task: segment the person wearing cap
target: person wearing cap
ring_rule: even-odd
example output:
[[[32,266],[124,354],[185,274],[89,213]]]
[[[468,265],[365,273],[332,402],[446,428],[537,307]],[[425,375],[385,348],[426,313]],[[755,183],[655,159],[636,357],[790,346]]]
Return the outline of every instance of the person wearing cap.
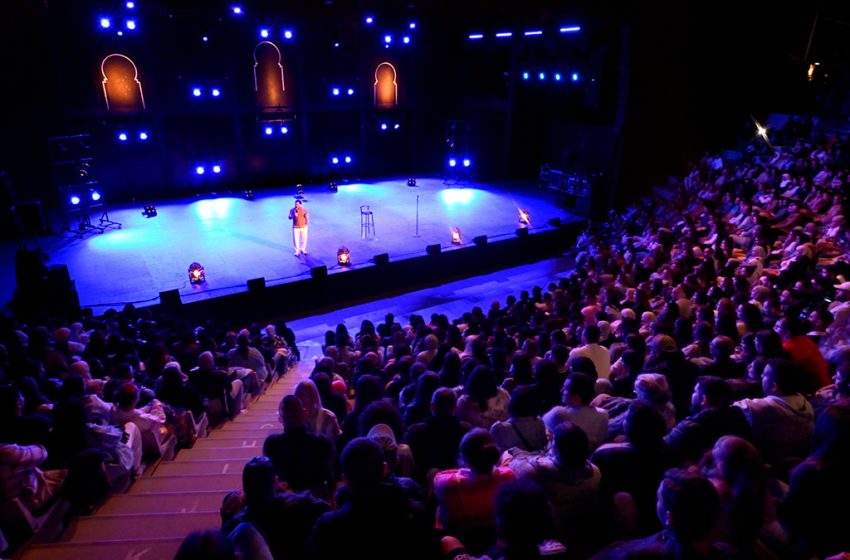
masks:
[[[672,404],[676,412],[676,420],[680,420],[686,416],[690,405],[690,400],[699,371],[696,365],[685,359],[684,355],[678,348],[674,339],[668,335],[659,334],[652,337],[649,342],[649,354],[643,371],[662,374],[666,379],[672,394]]]
[[[369,431],[366,437],[378,443],[381,447],[384,453],[384,461],[387,466],[384,479],[385,483],[397,485],[403,489],[407,497],[418,502],[421,502],[423,495],[422,489],[418,483],[409,477],[397,476],[397,472],[399,460],[398,456],[399,448],[394,432],[390,426],[384,423],[380,423],[373,426]]]

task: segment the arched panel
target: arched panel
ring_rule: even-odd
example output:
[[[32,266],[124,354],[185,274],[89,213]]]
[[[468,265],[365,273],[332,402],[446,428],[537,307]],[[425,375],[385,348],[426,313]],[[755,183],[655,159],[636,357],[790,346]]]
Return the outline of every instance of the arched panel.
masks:
[[[139,79],[137,67],[130,58],[122,54],[115,53],[107,56],[101,62],[102,85],[107,110],[131,111],[145,109],[145,102],[141,83]]]
[[[262,41],[254,48],[254,71],[256,98],[257,105],[261,107],[279,107],[285,105],[284,91],[285,87],[281,52],[275,44],[269,41]]]
[[[398,103],[398,96],[397,75],[396,70],[392,64],[388,62],[382,62],[376,68],[375,72],[374,95],[374,102],[376,107],[382,109],[390,109],[395,107]]]

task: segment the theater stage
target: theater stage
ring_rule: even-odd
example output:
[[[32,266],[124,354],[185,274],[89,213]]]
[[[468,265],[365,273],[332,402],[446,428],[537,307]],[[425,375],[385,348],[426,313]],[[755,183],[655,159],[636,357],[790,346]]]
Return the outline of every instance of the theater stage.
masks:
[[[454,227],[461,229],[463,246],[471,245],[475,236],[486,235],[491,242],[516,236],[519,207],[530,211],[530,235],[552,229],[547,220],[558,217],[564,223],[582,219],[555,205],[556,193],[533,183],[445,185],[440,178],[417,178],[417,187],[407,187],[407,177],[375,182],[340,184],[336,193],[330,192],[326,185],[305,185],[305,205],[310,215],[308,255],[295,257],[288,211],[294,205],[295,186],[257,191],[255,201],[244,200],[239,193],[226,196],[198,198],[157,204],[158,216],[149,219],[141,216],[142,204],[109,208],[110,219],[123,223],[122,228],[87,234],[82,238],[68,232],[42,240],[51,264],[67,264],[83,307],[92,307],[97,315],[109,307],[119,307],[127,303],[143,306],[159,303],[159,292],[177,288],[184,303],[245,291],[248,279],[264,277],[269,287],[310,277],[311,268],[325,265],[331,275],[339,270],[335,256],[340,245],[350,249],[352,268],[371,266],[375,254],[388,253],[391,262],[424,255],[428,245],[439,244],[444,252],[453,249],[450,230]],[[370,205],[374,215],[376,234],[374,239],[362,239],[360,233],[360,205]],[[201,285],[189,284],[187,269],[195,260],[205,267],[207,282]],[[14,274],[6,267],[3,284],[14,283]]]

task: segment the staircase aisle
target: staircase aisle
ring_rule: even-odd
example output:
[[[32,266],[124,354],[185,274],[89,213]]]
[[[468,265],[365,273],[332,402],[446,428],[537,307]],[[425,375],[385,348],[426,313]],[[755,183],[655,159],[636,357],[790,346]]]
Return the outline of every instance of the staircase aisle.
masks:
[[[247,460],[261,453],[266,436],[281,430],[277,412],[280,399],[293,392],[298,381],[309,376],[314,364],[312,360],[303,359],[233,421],[211,431],[208,438],[199,439],[191,449],[180,450],[174,461],[161,462],[152,473],[138,478],[126,494],[114,494],[91,516],[77,518],[68,526],[60,542],[28,546],[20,556],[21,560],[91,560],[96,557],[123,560],[171,560],[185,536],[195,530],[219,528],[221,523],[219,513],[223,498],[229,491],[241,489],[241,472]],[[299,345],[305,358],[320,353],[319,349]]]

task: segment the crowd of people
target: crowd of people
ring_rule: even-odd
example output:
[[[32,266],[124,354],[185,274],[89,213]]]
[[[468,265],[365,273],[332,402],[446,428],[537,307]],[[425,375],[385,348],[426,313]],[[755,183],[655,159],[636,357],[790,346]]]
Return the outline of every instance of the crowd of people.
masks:
[[[759,138],[735,161],[707,153],[678,183],[589,226],[577,242],[576,267],[564,277],[451,320],[443,314],[362,322],[356,334],[343,324],[328,333],[311,375],[279,403],[282,432],[268,437],[261,455],[245,464],[242,488],[229,493],[222,506],[222,530],[191,534],[176,558],[379,558],[826,558],[850,552],[849,514],[841,507],[850,487],[843,470],[850,462],[850,233],[846,227],[844,191],[849,167],[847,138],[820,134],[807,120],[792,118],[770,148]],[[69,470],[65,484],[90,499],[96,480],[72,477],[74,461],[85,463],[87,446],[52,450],[48,418],[82,407],[87,414],[116,415],[140,428],[157,420],[166,380],[185,410],[203,409],[182,390],[197,385],[192,376],[226,365],[243,367],[242,391],[258,390],[276,357],[296,354],[294,340],[254,326],[242,334],[175,324],[166,338],[145,311],[109,315],[91,332],[88,326],[5,333],[0,372],[11,384],[0,462],[5,500],[22,472],[56,454]],[[94,401],[115,378],[126,380],[111,396],[115,405]],[[235,379],[218,376],[225,393],[236,400]]]

